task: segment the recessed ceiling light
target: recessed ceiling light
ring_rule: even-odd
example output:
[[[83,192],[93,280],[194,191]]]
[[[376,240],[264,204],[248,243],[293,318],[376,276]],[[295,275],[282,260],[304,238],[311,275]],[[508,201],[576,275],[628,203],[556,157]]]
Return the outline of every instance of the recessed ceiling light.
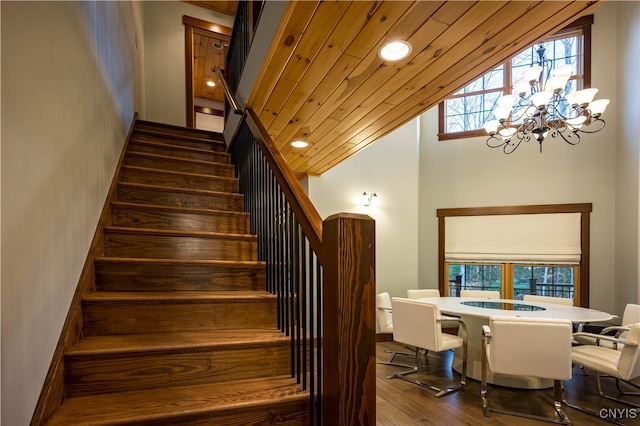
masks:
[[[211,81],[207,81],[207,86],[211,87],[215,87],[215,82],[214,82],[210,80]]]
[[[378,54],[381,59],[388,61],[395,61],[400,60],[406,57],[411,53],[412,47],[410,43],[406,41],[400,40],[386,43],[379,49]]]
[[[296,141],[291,142],[291,146],[295,148],[304,148],[308,146],[309,144],[308,142],[300,140],[296,140]]]

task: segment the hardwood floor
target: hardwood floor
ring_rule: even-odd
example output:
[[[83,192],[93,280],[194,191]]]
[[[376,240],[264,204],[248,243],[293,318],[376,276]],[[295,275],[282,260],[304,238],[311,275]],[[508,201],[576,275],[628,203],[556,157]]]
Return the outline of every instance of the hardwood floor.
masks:
[[[438,398],[434,397],[434,392],[400,379],[386,379],[388,375],[406,370],[401,367],[378,364],[376,368],[377,380],[377,426],[410,426],[414,425],[455,426],[461,425],[480,426],[487,425],[521,426],[546,424],[544,422],[494,413],[489,418],[482,415],[480,393],[480,382],[469,378],[465,387],[458,392]],[[618,420],[625,425],[640,425],[640,408],[635,408],[599,397],[596,391],[595,377],[592,372],[585,375],[578,367],[574,367],[572,380],[565,382],[565,397],[568,401],[593,411],[623,410],[616,412],[628,415],[626,419]],[[489,385],[489,402],[492,407],[523,411],[550,417],[554,415],[552,390],[523,390]],[[459,375],[450,369],[450,362],[453,353],[450,351],[442,354],[430,353],[428,357],[428,372],[419,372],[412,376],[438,386],[448,386],[459,379]],[[576,426],[585,425],[604,425],[612,423],[569,407],[565,407],[565,412]],[[382,361],[389,359],[390,354],[384,351],[396,350],[409,353],[404,346],[394,342],[377,342],[377,360]],[[616,394],[614,380],[604,378],[605,393]],[[397,355],[394,361],[413,364],[413,356]],[[640,403],[640,397],[628,397],[637,402]]]

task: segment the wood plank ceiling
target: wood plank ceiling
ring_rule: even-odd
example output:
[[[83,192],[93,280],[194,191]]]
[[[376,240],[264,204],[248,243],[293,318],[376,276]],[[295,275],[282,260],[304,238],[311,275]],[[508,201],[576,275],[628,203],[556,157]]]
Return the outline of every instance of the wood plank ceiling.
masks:
[[[193,44],[193,92],[195,98],[201,98],[224,103],[224,91],[214,71],[215,66],[220,67],[223,71],[226,67],[226,57],[228,49],[228,37],[223,36],[219,36],[212,32],[198,29],[194,29]],[[231,16],[235,16],[238,4],[238,0],[226,1],[198,1],[182,0],[183,2],[209,10]],[[206,83],[213,82],[216,86],[210,86]]]
[[[224,104],[225,98],[223,87],[218,77],[213,69],[217,66],[224,70],[226,67],[226,56],[228,49],[228,39],[221,37],[212,37],[210,32],[194,29],[193,42],[193,92],[195,98],[202,98],[219,102]],[[213,82],[216,86],[209,86],[207,82]]]
[[[556,31],[594,8],[599,1],[516,1],[295,1],[289,3],[247,104],[257,113],[268,132],[297,175],[319,175],[443,100],[447,96],[528,45]],[[410,57],[397,62],[384,62],[376,53],[384,42],[394,39],[407,39],[413,47]],[[290,141],[304,139],[311,144],[303,150],[291,148]]]

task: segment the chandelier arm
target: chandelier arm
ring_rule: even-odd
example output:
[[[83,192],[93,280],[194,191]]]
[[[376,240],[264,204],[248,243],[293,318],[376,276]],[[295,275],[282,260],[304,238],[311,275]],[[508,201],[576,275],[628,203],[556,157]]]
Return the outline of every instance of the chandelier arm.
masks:
[[[596,118],[591,121],[586,130],[584,126],[578,131],[585,133],[592,134],[598,132],[604,128],[606,123],[603,119],[599,118]],[[599,127],[593,130],[590,129],[593,124],[594,126],[594,123],[597,123]]]
[[[514,152],[524,140],[526,143],[529,139],[530,141],[530,136],[526,134],[522,136],[518,134],[513,135],[517,138],[517,142],[512,142],[512,139],[505,141],[503,148],[503,152],[506,154],[510,154]]]
[[[498,148],[503,147],[503,146],[508,144],[509,143],[499,138],[494,135],[491,135],[486,141],[486,145],[491,148]]]
[[[554,137],[558,135],[567,143],[571,145],[576,145],[580,143],[580,136],[577,131],[572,131],[568,133],[568,137],[566,136],[564,131],[555,130],[551,133],[551,137]],[[573,140],[572,136],[575,136],[575,141]]]

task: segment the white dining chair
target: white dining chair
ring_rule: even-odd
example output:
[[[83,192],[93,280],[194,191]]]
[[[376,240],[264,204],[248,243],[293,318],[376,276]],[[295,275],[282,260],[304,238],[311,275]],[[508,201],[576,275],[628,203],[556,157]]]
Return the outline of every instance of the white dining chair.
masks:
[[[564,298],[548,296],[537,295],[525,294],[523,297],[523,301],[528,302],[535,302],[555,304],[570,306],[574,305],[573,304],[573,300],[569,298]]]
[[[389,293],[385,292],[376,295],[376,302],[377,316],[380,329],[381,333],[393,333],[392,308],[391,303],[391,299]]]
[[[491,299],[500,299],[500,295],[499,291],[489,290],[460,290],[460,297],[478,298]]]
[[[443,389],[421,381],[408,378],[409,375],[420,371],[418,351],[416,351],[415,366],[407,371],[390,375],[387,379],[399,378],[426,388],[436,391],[435,397],[446,395],[461,389],[466,383],[467,355],[467,332],[464,323],[460,321],[459,326],[462,332],[460,336],[443,333],[440,325],[441,315],[437,305],[431,303],[403,298],[394,297],[391,302],[394,315],[394,340],[409,345],[431,352],[441,352],[453,349],[461,348],[463,352],[462,359],[463,359],[461,376],[458,385]]]
[[[393,333],[393,321],[391,299],[388,292],[383,292],[376,295],[376,302],[377,316],[380,329],[382,333]],[[413,353],[394,351],[385,351],[390,354],[389,360],[377,362],[378,364],[391,365],[411,368],[406,364],[398,363],[394,362],[396,356],[399,355],[413,356]]]
[[[440,293],[438,289],[408,289],[407,292],[407,299],[416,299],[427,298],[440,297]]]
[[[440,297],[440,293],[438,289],[408,289],[407,292],[407,298],[409,299],[436,298]],[[443,319],[441,323],[441,327],[451,333],[455,333],[455,329],[457,329],[459,325],[459,321],[457,318],[449,320],[443,317]]]
[[[636,304],[627,304],[624,310],[620,326],[611,326],[605,327],[601,330],[600,335],[612,335],[618,339],[624,339],[631,325],[632,324],[640,322],[640,305]],[[585,345],[594,345],[599,343],[602,346],[614,348],[623,343],[619,343],[611,342],[605,339],[598,342],[599,338],[594,338],[592,333],[582,333],[584,325],[581,325],[578,330],[579,332],[574,335],[574,339],[577,343]]]
[[[574,363],[588,369],[595,371],[597,391],[601,397],[636,407],[640,407],[638,403],[622,399],[617,396],[612,396],[604,393],[602,386],[602,377],[605,376],[614,378],[618,395],[628,395],[638,396],[638,392],[630,392],[622,389],[620,382],[625,382],[631,384],[630,381],[640,377],[640,323],[630,325],[625,340],[611,336],[580,332],[574,334],[574,338],[580,335],[588,335],[600,343],[604,341],[611,343],[607,348],[599,344],[574,346],[572,350],[572,359]],[[567,402],[567,405],[596,416],[600,414],[585,409],[575,404]],[[616,342],[621,349],[616,349]]]
[[[563,410],[563,381],[571,379],[572,375],[571,346],[573,328],[571,322],[565,320],[535,319],[512,317],[491,317],[488,325],[483,325],[482,336],[482,369],[481,394],[483,414],[488,417],[493,412],[563,424],[572,424]],[[536,377],[554,380],[554,407],[558,417],[551,418],[528,413],[492,408],[489,403],[489,394],[487,384],[487,369],[489,369],[495,374]]]

